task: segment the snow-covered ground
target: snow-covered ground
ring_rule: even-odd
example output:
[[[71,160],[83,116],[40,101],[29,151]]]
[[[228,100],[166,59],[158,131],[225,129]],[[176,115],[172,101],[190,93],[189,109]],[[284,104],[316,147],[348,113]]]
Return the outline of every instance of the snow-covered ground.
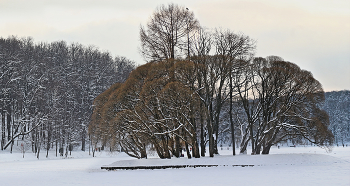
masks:
[[[175,158],[168,160],[163,160],[156,158],[152,158],[139,160],[131,158],[123,153],[119,153],[97,152],[96,157],[92,158],[87,152],[73,151],[72,155],[65,159],[54,156],[54,152],[50,152],[48,159],[43,151],[39,160],[31,153],[26,153],[23,159],[21,153],[0,152],[0,185],[12,186],[13,185],[31,185],[35,186],[46,185],[50,186],[81,185],[177,185],[291,185],[306,185],[310,186],[315,185],[319,186],[324,185],[350,186],[350,146],[346,147],[334,147],[332,153],[327,153],[324,149],[309,146],[307,147],[281,147],[280,149],[273,147],[270,155],[238,155],[234,157],[230,156],[231,150],[227,150],[227,147],[220,149],[220,155],[213,158],[208,157],[199,159]],[[183,165],[186,164],[211,164],[222,165],[217,167],[201,168],[166,169],[158,170],[125,170],[111,171],[101,170],[101,166],[166,165]],[[229,165],[255,165],[252,167],[233,167]]]

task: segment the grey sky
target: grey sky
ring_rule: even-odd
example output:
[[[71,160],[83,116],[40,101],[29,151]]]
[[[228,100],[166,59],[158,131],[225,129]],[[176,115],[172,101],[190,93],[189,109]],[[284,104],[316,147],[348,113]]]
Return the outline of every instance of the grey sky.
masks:
[[[315,78],[320,81],[326,91],[350,89],[350,0],[344,0],[245,0],[182,0],[174,1],[152,0],[24,0],[0,0],[0,37],[6,37],[13,35],[20,37],[32,36],[36,42],[44,41],[49,42],[65,39],[68,43],[77,42],[87,45],[94,45],[102,50],[111,52],[112,55],[124,56],[141,64],[145,63],[138,52],[139,40],[139,27],[146,24],[154,9],[161,4],[172,2],[187,7],[194,12],[202,26],[209,28],[222,28],[244,33],[257,41],[257,56],[265,57],[269,55],[278,55],[286,60],[298,64],[301,68],[312,72]]]

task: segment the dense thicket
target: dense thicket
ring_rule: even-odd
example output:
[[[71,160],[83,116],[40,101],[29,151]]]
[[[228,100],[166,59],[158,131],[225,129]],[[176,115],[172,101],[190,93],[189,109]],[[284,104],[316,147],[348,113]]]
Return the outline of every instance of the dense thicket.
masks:
[[[23,38],[9,37],[0,39],[0,82],[1,150],[21,144],[24,150],[32,149],[33,152],[39,152],[41,148],[48,150],[52,148],[59,149],[67,150],[79,145],[83,151],[87,143],[87,127],[91,116],[93,99],[116,82],[124,82],[131,71],[135,68],[134,63],[123,57],[114,58],[107,52],[102,52],[94,47],[86,47],[76,43],[68,45],[63,41],[48,43],[33,43],[32,38]]]
[[[343,91],[338,91],[326,92],[325,95],[325,101],[322,107],[328,113],[330,122],[329,129],[331,130],[335,137],[335,143],[338,145],[343,145],[350,142],[350,92],[349,90],[345,90]]]

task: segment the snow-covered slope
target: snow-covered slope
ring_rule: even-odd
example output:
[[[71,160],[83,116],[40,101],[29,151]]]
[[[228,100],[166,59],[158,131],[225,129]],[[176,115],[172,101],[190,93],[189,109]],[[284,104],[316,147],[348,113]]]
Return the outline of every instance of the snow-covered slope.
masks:
[[[41,155],[41,159],[37,160],[33,154],[26,154],[24,160],[20,153],[9,154],[8,152],[0,152],[0,185],[46,185],[50,186],[59,185],[165,185],[250,185],[321,185],[339,185],[350,186],[350,147],[335,147],[331,153],[326,153],[324,150],[317,147],[285,147],[279,149],[273,148],[270,155],[238,155],[234,157],[230,156],[231,151],[226,149],[220,151],[220,155],[213,158],[208,157],[199,159],[175,158],[168,160],[163,160],[156,158],[152,158],[140,160],[130,158],[123,153],[117,154],[112,154],[104,152],[96,153],[97,157],[93,158],[86,153],[78,152],[72,152],[72,156],[66,159],[51,157],[46,159],[44,154]],[[112,171],[100,170],[101,166],[106,165],[130,166],[151,165],[181,165],[183,164],[210,164],[225,165],[248,164],[256,165],[253,167],[242,167],[222,166],[206,168],[192,168],[176,169],[154,170],[126,170]]]

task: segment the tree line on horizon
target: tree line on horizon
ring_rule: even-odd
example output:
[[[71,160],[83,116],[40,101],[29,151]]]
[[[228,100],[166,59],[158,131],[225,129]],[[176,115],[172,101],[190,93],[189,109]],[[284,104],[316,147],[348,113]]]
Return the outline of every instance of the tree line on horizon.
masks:
[[[218,145],[223,138],[230,138],[233,146],[233,155],[235,155],[235,144],[238,143],[240,148],[239,153],[246,153],[250,143],[252,154],[269,154],[271,146],[292,139],[301,139],[325,147],[329,147],[333,144],[334,136],[328,128],[329,124],[328,114],[319,106],[325,99],[322,86],[308,71],[300,69],[296,64],[284,60],[279,56],[254,57],[256,45],[254,40],[243,34],[221,29],[210,30],[201,27],[193,13],[186,8],[173,4],[159,6],[152,15],[147,25],[140,28],[140,37],[141,43],[140,52],[148,63],[137,68],[132,72],[124,83],[116,83],[94,99],[94,109],[89,126],[89,132],[93,146],[109,146],[113,151],[119,147],[131,156],[138,158],[146,158],[149,151],[155,151],[160,158],[180,157],[181,148],[185,148],[189,158],[204,156],[207,146],[211,157],[218,153]]]
[[[93,109],[92,103],[95,97],[107,89],[116,82],[124,82],[129,74],[135,67],[135,63],[123,57],[113,57],[107,52],[103,52],[92,46],[87,47],[77,43],[68,44],[63,41],[48,43],[34,43],[33,38],[19,38],[13,36],[6,38],[0,38],[0,114],[1,120],[0,137],[0,145],[1,151],[10,148],[11,153],[14,147],[22,147],[21,151],[30,150],[39,156],[40,149],[44,149],[48,153],[50,149],[55,149],[57,157],[57,151],[67,151],[79,146],[84,152],[89,140],[87,129]]]
[[[332,132],[335,138],[334,142],[338,147],[339,145],[343,146],[346,144],[350,143],[350,90],[345,90],[341,91],[337,91],[327,92],[325,94],[325,100],[321,107],[328,113],[330,122],[329,128]]]

